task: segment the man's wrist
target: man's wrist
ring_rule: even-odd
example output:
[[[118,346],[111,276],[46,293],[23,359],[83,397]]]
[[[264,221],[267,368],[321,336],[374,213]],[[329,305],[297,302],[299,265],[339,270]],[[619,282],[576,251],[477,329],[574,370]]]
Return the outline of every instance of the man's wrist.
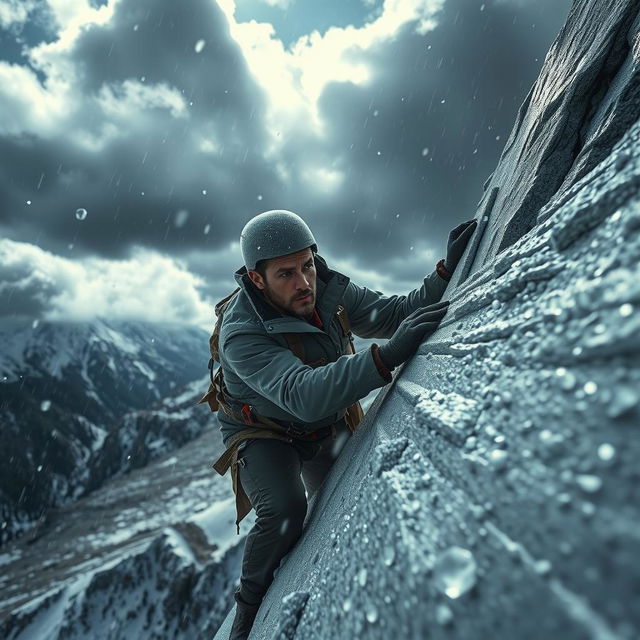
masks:
[[[377,344],[373,343],[371,346],[371,350],[374,362],[380,374],[385,380],[387,382],[391,382],[392,378],[391,371],[393,367],[390,369],[384,362],[380,354],[379,348]]]
[[[449,270],[445,265],[445,259],[443,258],[438,262],[436,266],[436,270],[439,276],[443,278],[444,280],[449,281],[451,278],[453,270]]]

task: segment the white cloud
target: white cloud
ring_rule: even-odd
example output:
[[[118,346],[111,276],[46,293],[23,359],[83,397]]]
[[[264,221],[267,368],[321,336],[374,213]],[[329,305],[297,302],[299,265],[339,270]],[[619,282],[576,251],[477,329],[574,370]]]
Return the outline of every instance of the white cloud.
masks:
[[[311,124],[318,135],[322,135],[323,126],[318,109],[318,101],[326,86],[332,82],[347,82],[363,86],[371,80],[376,70],[366,63],[366,52],[377,45],[393,39],[402,27],[414,21],[417,33],[423,33],[435,27],[435,17],[446,0],[385,0],[381,14],[374,20],[361,27],[331,27],[324,35],[316,31],[300,38],[288,51],[276,36],[272,24],[253,21],[239,24],[235,19],[235,3],[231,0],[218,0],[229,21],[231,34],[241,47],[250,69],[256,80],[263,88],[270,100],[268,119],[272,136],[271,153],[275,153],[287,137],[283,132],[291,133],[299,128],[307,130]]]
[[[23,24],[28,18],[30,13],[36,6],[36,0],[0,0],[0,26],[4,28],[10,27],[16,24]]]
[[[295,0],[260,0],[270,6],[279,8],[284,9],[288,8],[293,2]]]
[[[131,258],[124,260],[109,260],[94,258],[71,260],[45,251],[33,245],[4,239],[0,241],[0,296],[11,300],[6,310],[11,312],[11,307],[43,309],[43,318],[53,320],[87,320],[98,317],[195,324],[210,328],[212,314],[211,304],[203,300],[199,292],[204,283],[179,261],[153,252],[140,249],[134,252]]]

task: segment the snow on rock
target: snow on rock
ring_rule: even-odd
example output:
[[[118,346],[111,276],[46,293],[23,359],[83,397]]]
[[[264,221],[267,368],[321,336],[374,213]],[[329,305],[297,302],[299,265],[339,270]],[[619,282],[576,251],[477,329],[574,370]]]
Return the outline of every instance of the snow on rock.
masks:
[[[444,394],[436,389],[425,389],[408,380],[399,380],[397,388],[401,395],[414,405],[415,417],[418,427],[423,426],[437,431],[457,445],[462,445],[468,436],[472,435],[479,410],[478,403],[474,400],[455,393]]]

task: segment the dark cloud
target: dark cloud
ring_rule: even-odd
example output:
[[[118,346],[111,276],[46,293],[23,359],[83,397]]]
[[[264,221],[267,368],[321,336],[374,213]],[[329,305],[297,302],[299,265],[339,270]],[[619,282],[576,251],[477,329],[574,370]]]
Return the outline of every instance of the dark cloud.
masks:
[[[569,0],[541,0],[537,3],[485,2],[446,0],[434,30],[420,36],[410,23],[396,37],[365,51],[352,50],[374,73],[368,84],[333,83],[326,88],[319,103],[326,133],[323,139],[301,129],[287,140],[277,160],[267,154],[266,98],[249,73],[239,46],[232,40],[226,19],[213,1],[193,0],[187,9],[172,0],[122,0],[108,24],[86,27],[67,52],[48,52],[35,59],[45,73],[62,60],[75,72],[74,87],[81,109],[65,130],[43,134],[6,134],[0,138],[0,232],[64,254],[71,242],[77,255],[125,256],[133,245],[142,245],[186,258],[191,268],[213,282],[212,290],[225,292],[242,257],[229,255],[229,241],[236,240],[245,221],[262,210],[284,207],[302,213],[317,236],[321,254],[347,258],[362,269],[385,269],[407,279],[416,258],[399,263],[411,246],[420,244],[443,255],[448,230],[474,215],[483,183],[496,164],[518,110],[568,12]],[[311,188],[303,173],[309,165],[342,173],[345,179],[336,189]],[[73,136],[77,128],[97,141],[81,146]],[[90,212],[83,222],[74,218],[78,206]],[[291,181],[284,180],[274,160],[291,173]],[[120,129],[117,133],[104,128],[107,121]],[[205,47],[195,52],[200,39]]]
[[[264,109],[264,98],[251,79],[238,45],[230,38],[226,19],[216,5],[206,0],[191,1],[188,12],[176,3],[126,0],[118,4],[112,20],[105,25],[94,25],[83,31],[71,50],[64,54],[78,74],[73,88],[82,107],[76,124],[98,139],[104,134],[105,103],[123,101],[141,91],[149,91],[140,98],[141,106],[112,116],[122,131],[97,149],[83,148],[69,141],[69,131],[46,137],[16,135],[0,138],[2,190],[0,220],[15,239],[31,239],[38,232],[43,246],[59,251],[71,241],[78,249],[113,256],[124,255],[133,244],[142,244],[171,252],[193,246],[216,246],[230,239],[227,221],[240,208],[248,208],[256,199],[248,194],[246,180],[265,185],[264,192],[274,180],[273,169],[261,159],[265,138],[260,116]],[[162,100],[154,102],[154,93],[165,95],[172,91],[184,101],[184,114],[178,118]],[[60,62],[60,54],[40,55],[45,70]],[[80,225],[73,215],[78,206],[88,210],[88,218]],[[201,51],[195,52],[198,41],[205,41]],[[207,236],[202,232],[207,224],[211,229]],[[201,148],[209,141],[210,149]]]
[[[561,27],[570,3],[551,0],[535,3],[486,3],[482,12],[478,3],[461,0],[446,0],[435,30],[419,36],[409,24],[396,39],[367,51],[367,62],[376,72],[370,85],[330,84],[321,99],[322,114],[329,127],[329,139],[314,149],[321,161],[331,162],[347,176],[343,187],[328,200],[307,201],[303,192],[294,194],[292,208],[300,207],[334,254],[350,254],[365,266],[374,257],[378,265],[422,240],[444,253],[448,231],[464,220],[473,218],[484,182],[497,163],[521,103],[536,78],[550,44]],[[302,141],[292,141],[287,150],[289,167],[296,168],[308,154]]]

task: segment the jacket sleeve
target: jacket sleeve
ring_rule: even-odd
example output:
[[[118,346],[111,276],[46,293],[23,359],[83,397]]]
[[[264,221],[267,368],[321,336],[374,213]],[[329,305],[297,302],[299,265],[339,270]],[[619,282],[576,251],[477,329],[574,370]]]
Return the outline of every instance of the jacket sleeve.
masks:
[[[268,336],[257,333],[236,333],[229,336],[223,345],[223,357],[225,362],[249,387],[303,422],[313,422],[340,411],[365,396],[374,389],[384,386],[389,380],[384,378],[376,365],[371,349],[363,350],[353,355],[343,355],[334,362],[315,368],[306,365],[287,348],[281,346]]]
[[[424,278],[422,286],[405,295],[397,295],[387,296],[379,291],[373,291],[349,281],[343,297],[343,301],[349,316],[353,332],[361,338],[390,338],[404,318],[411,314],[416,309],[430,305],[440,301],[449,283],[435,271]]]

